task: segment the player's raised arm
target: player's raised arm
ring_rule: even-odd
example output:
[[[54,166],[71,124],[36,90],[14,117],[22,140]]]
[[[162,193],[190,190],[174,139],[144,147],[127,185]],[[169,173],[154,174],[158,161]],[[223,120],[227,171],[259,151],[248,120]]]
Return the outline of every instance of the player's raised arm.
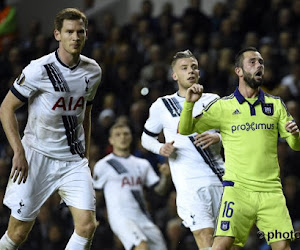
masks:
[[[203,91],[203,86],[199,84],[193,84],[192,86],[187,89],[185,100],[188,102],[190,102],[194,103],[200,99],[202,95]]]
[[[186,94],[186,98],[182,112],[181,111],[179,126],[178,130],[180,134],[186,135],[191,134],[194,132],[194,119],[192,115],[194,104],[197,100],[199,100],[202,95],[203,91],[203,86],[198,84],[193,84],[192,86],[188,88]]]

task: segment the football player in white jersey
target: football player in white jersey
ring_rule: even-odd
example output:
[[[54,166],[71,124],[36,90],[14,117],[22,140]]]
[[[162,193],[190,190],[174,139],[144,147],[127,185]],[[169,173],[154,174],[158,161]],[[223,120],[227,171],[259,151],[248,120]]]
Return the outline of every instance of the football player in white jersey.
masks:
[[[154,224],[150,218],[147,210],[143,193],[143,187],[153,188],[158,194],[164,194],[171,185],[170,167],[166,164],[162,164],[159,169],[161,174],[161,178],[159,178],[148,161],[144,159],[133,156],[130,152],[130,147],[132,140],[132,134],[128,125],[124,123],[116,123],[110,128],[109,141],[113,148],[113,152],[97,162],[93,171],[94,185],[95,189],[103,190],[108,214],[108,218],[110,226],[115,235],[119,238],[126,250],[166,250],[165,241],[158,227]]]
[[[180,135],[177,130],[181,112],[185,98],[187,88],[199,81],[199,75],[198,62],[192,53],[188,50],[176,53],[171,65],[173,70],[172,77],[178,84],[178,92],[158,98],[151,106],[149,112],[149,117],[146,122],[144,127],[144,131],[141,138],[143,147],[152,152],[158,154],[168,157],[171,171],[172,178],[177,194],[176,202],[178,215],[183,219],[183,224],[191,230],[199,249],[210,249],[213,241],[213,233],[219,204],[222,193],[222,177],[224,173],[224,163],[221,154],[221,138],[218,132],[213,130],[199,135],[193,134],[186,136]],[[194,115],[198,115],[209,103],[219,98],[216,94],[205,93],[196,104]],[[166,143],[162,143],[158,141],[158,135],[163,131]]]
[[[88,158],[90,135],[91,105],[101,79],[101,68],[95,61],[80,54],[87,38],[87,18],[80,10],[72,8],[67,8],[59,12],[55,18],[54,36],[60,45],[56,51],[31,62],[22,72],[6,96],[1,106],[1,121],[8,140],[14,152],[12,163],[11,177],[8,183],[4,200],[4,204],[12,210],[7,230],[0,240],[0,249],[12,250],[17,248],[26,240],[41,207],[53,192],[58,191],[63,201],[68,205],[73,217],[75,229],[65,249],[80,250],[89,249],[97,224],[95,216],[95,193],[93,188],[91,172],[88,163]],[[20,139],[15,111],[27,102],[28,107],[28,120],[24,132],[24,137]]]

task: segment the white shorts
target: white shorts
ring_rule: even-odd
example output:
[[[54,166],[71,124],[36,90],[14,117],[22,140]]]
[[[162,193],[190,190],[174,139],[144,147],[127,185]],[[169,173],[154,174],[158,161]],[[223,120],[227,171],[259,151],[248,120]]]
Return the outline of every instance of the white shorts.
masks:
[[[138,245],[143,241],[147,242],[149,250],[167,250],[165,242],[162,233],[156,225],[152,223],[148,223],[148,225],[142,226],[138,225],[133,221],[128,218],[121,218],[123,219],[118,219],[117,223],[110,223],[111,228],[115,235],[119,238],[123,245],[126,250],[130,250],[134,247]]]
[[[96,203],[91,174],[88,164],[88,160],[85,158],[80,161],[63,161],[50,158],[31,149],[31,148],[24,146],[26,158],[29,166],[28,177],[26,182],[21,184],[15,183],[10,179],[7,186],[3,203],[11,209],[11,215],[17,219],[23,221],[31,221],[35,219],[41,207],[50,196],[57,190],[63,201],[68,205],[79,209],[95,211],[95,203]]]
[[[213,185],[202,187],[195,193],[187,193],[185,197],[181,197],[179,202],[177,200],[177,210],[178,214],[183,221],[184,226],[188,227],[192,231],[199,230],[205,228],[214,228],[220,204],[223,191],[223,186],[222,188],[221,182],[219,186]]]

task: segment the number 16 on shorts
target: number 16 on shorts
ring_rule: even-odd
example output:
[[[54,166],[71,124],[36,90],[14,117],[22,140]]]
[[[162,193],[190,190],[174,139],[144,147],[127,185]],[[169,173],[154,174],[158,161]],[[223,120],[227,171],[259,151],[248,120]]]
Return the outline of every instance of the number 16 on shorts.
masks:
[[[234,210],[233,211],[234,202],[230,201],[225,201],[224,204],[224,208],[223,208],[221,224],[220,226],[221,230],[226,231],[230,228],[229,227],[230,221],[224,220],[224,218],[231,218],[233,214]]]

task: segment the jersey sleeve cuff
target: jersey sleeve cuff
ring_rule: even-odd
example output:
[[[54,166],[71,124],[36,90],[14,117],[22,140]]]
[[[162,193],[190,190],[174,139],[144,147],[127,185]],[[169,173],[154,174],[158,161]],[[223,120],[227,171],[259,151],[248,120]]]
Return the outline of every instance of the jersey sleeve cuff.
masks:
[[[195,103],[194,102],[190,102],[186,101],[185,100],[184,105],[185,110],[190,110],[188,111],[193,110],[193,108]]]
[[[23,102],[27,102],[28,98],[24,96],[13,86],[12,86],[10,90],[11,90],[11,91],[17,98]]]

